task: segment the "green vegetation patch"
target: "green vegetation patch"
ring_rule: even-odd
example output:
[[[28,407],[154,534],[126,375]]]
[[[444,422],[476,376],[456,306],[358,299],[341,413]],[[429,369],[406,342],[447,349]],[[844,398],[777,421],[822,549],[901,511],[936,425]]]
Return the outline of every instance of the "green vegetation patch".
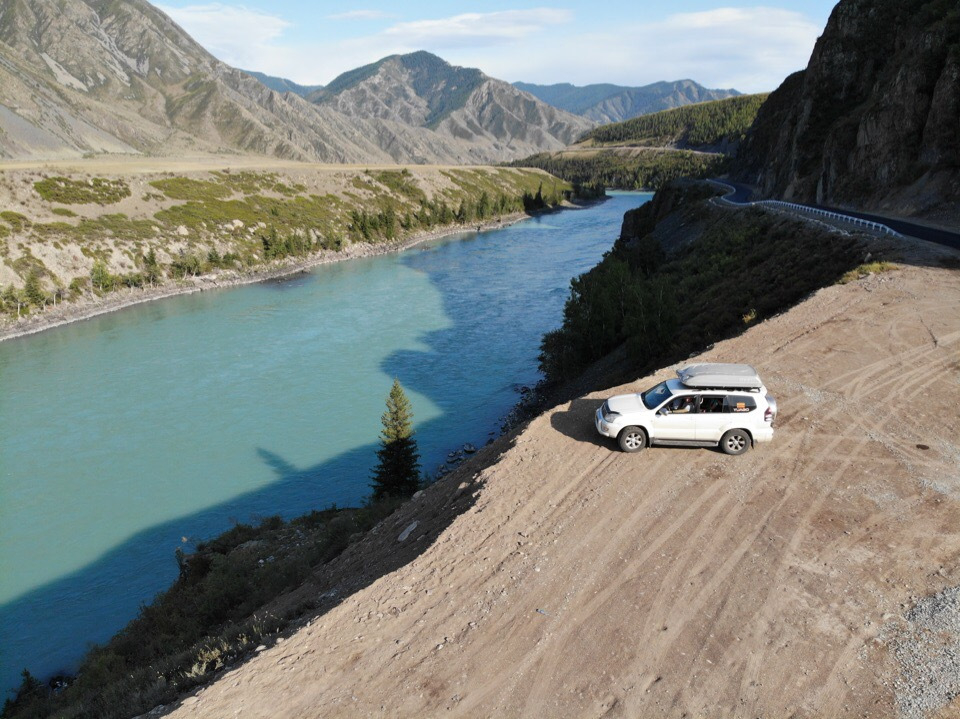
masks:
[[[367,174],[379,183],[398,195],[407,199],[418,203],[427,199],[426,195],[407,168],[397,171],[392,170],[375,172],[367,171]]]
[[[64,222],[38,223],[33,226],[34,233],[42,239],[65,238],[80,243],[111,238],[126,241],[146,240],[157,236],[159,230],[156,221],[133,219],[122,213],[114,213],[100,216],[96,218],[81,218],[76,225]]]
[[[38,194],[46,201],[67,204],[98,204],[103,205],[115,203],[131,195],[128,185],[121,179],[94,178],[83,180],[58,176],[41,180],[34,183],[34,187]]]
[[[51,210],[53,214],[65,217],[77,217],[76,213],[71,210],[67,208],[60,207],[56,207]]]
[[[14,232],[21,232],[31,227],[32,223],[27,217],[17,212],[7,210],[9,211],[0,211],[0,218],[10,226]]]
[[[214,232],[219,227],[239,219],[248,228],[263,222],[282,234],[311,227],[321,233],[332,233],[336,229],[344,201],[332,195],[297,196],[291,199],[274,198],[263,195],[253,195],[242,199],[227,200],[213,199],[205,202],[193,201],[160,210],[155,215],[155,219],[168,228],[174,228],[182,225],[197,232]]]
[[[226,198],[233,194],[233,189],[218,182],[192,179],[183,177],[176,177],[152,181],[148,184],[161,191],[169,199],[202,202]]]
[[[296,183],[289,185],[282,181],[279,174],[271,172],[242,171],[238,172],[225,170],[210,173],[225,186],[236,192],[247,195],[268,191],[290,197],[306,191],[306,186]]]

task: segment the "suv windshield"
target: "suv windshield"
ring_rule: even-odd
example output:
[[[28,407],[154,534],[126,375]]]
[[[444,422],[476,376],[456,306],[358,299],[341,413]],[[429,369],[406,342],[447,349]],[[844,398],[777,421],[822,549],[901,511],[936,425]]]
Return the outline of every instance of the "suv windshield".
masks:
[[[671,397],[672,394],[665,381],[648,390],[640,394],[641,399],[646,407],[652,410]]]

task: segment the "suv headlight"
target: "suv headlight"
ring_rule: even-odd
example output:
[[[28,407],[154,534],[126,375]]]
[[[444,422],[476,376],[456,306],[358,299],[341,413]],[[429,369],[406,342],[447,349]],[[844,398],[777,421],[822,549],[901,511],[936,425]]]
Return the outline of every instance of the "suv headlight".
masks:
[[[610,410],[608,406],[605,403],[602,408],[602,416],[604,420],[608,423],[612,423],[616,418],[620,416],[620,413]]]

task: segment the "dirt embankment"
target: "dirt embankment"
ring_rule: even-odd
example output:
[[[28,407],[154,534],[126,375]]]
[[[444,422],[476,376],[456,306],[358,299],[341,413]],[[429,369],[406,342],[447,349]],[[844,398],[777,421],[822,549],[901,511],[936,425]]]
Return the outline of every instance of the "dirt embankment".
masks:
[[[941,613],[958,610],[941,593],[939,620],[922,624],[931,607],[915,603],[960,583],[960,270],[945,268],[933,249],[904,263],[901,270],[821,290],[800,305],[691,360],[746,361],[756,365],[781,406],[774,442],[736,458],[708,450],[650,449],[638,455],[624,455],[593,431],[592,414],[604,396],[643,388],[672,374],[674,368],[556,407],[409,503],[300,591],[314,593],[325,612],[175,707],[173,717],[437,716],[921,716],[940,711],[960,689],[960,654],[946,651],[960,642]]]

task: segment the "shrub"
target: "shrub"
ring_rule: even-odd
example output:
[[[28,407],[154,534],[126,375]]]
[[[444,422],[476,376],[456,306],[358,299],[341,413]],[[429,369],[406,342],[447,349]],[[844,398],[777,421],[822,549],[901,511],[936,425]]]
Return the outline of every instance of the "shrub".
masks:
[[[102,205],[115,203],[131,195],[130,189],[124,181],[119,179],[95,178],[87,180],[76,180],[66,177],[58,176],[41,180],[34,183],[34,187],[37,192],[44,200],[66,204],[89,204],[96,203]]]
[[[855,268],[847,272],[838,280],[838,284],[846,284],[857,280],[872,274],[878,274],[898,269],[896,265],[886,261],[876,261],[866,264],[862,264]]]

